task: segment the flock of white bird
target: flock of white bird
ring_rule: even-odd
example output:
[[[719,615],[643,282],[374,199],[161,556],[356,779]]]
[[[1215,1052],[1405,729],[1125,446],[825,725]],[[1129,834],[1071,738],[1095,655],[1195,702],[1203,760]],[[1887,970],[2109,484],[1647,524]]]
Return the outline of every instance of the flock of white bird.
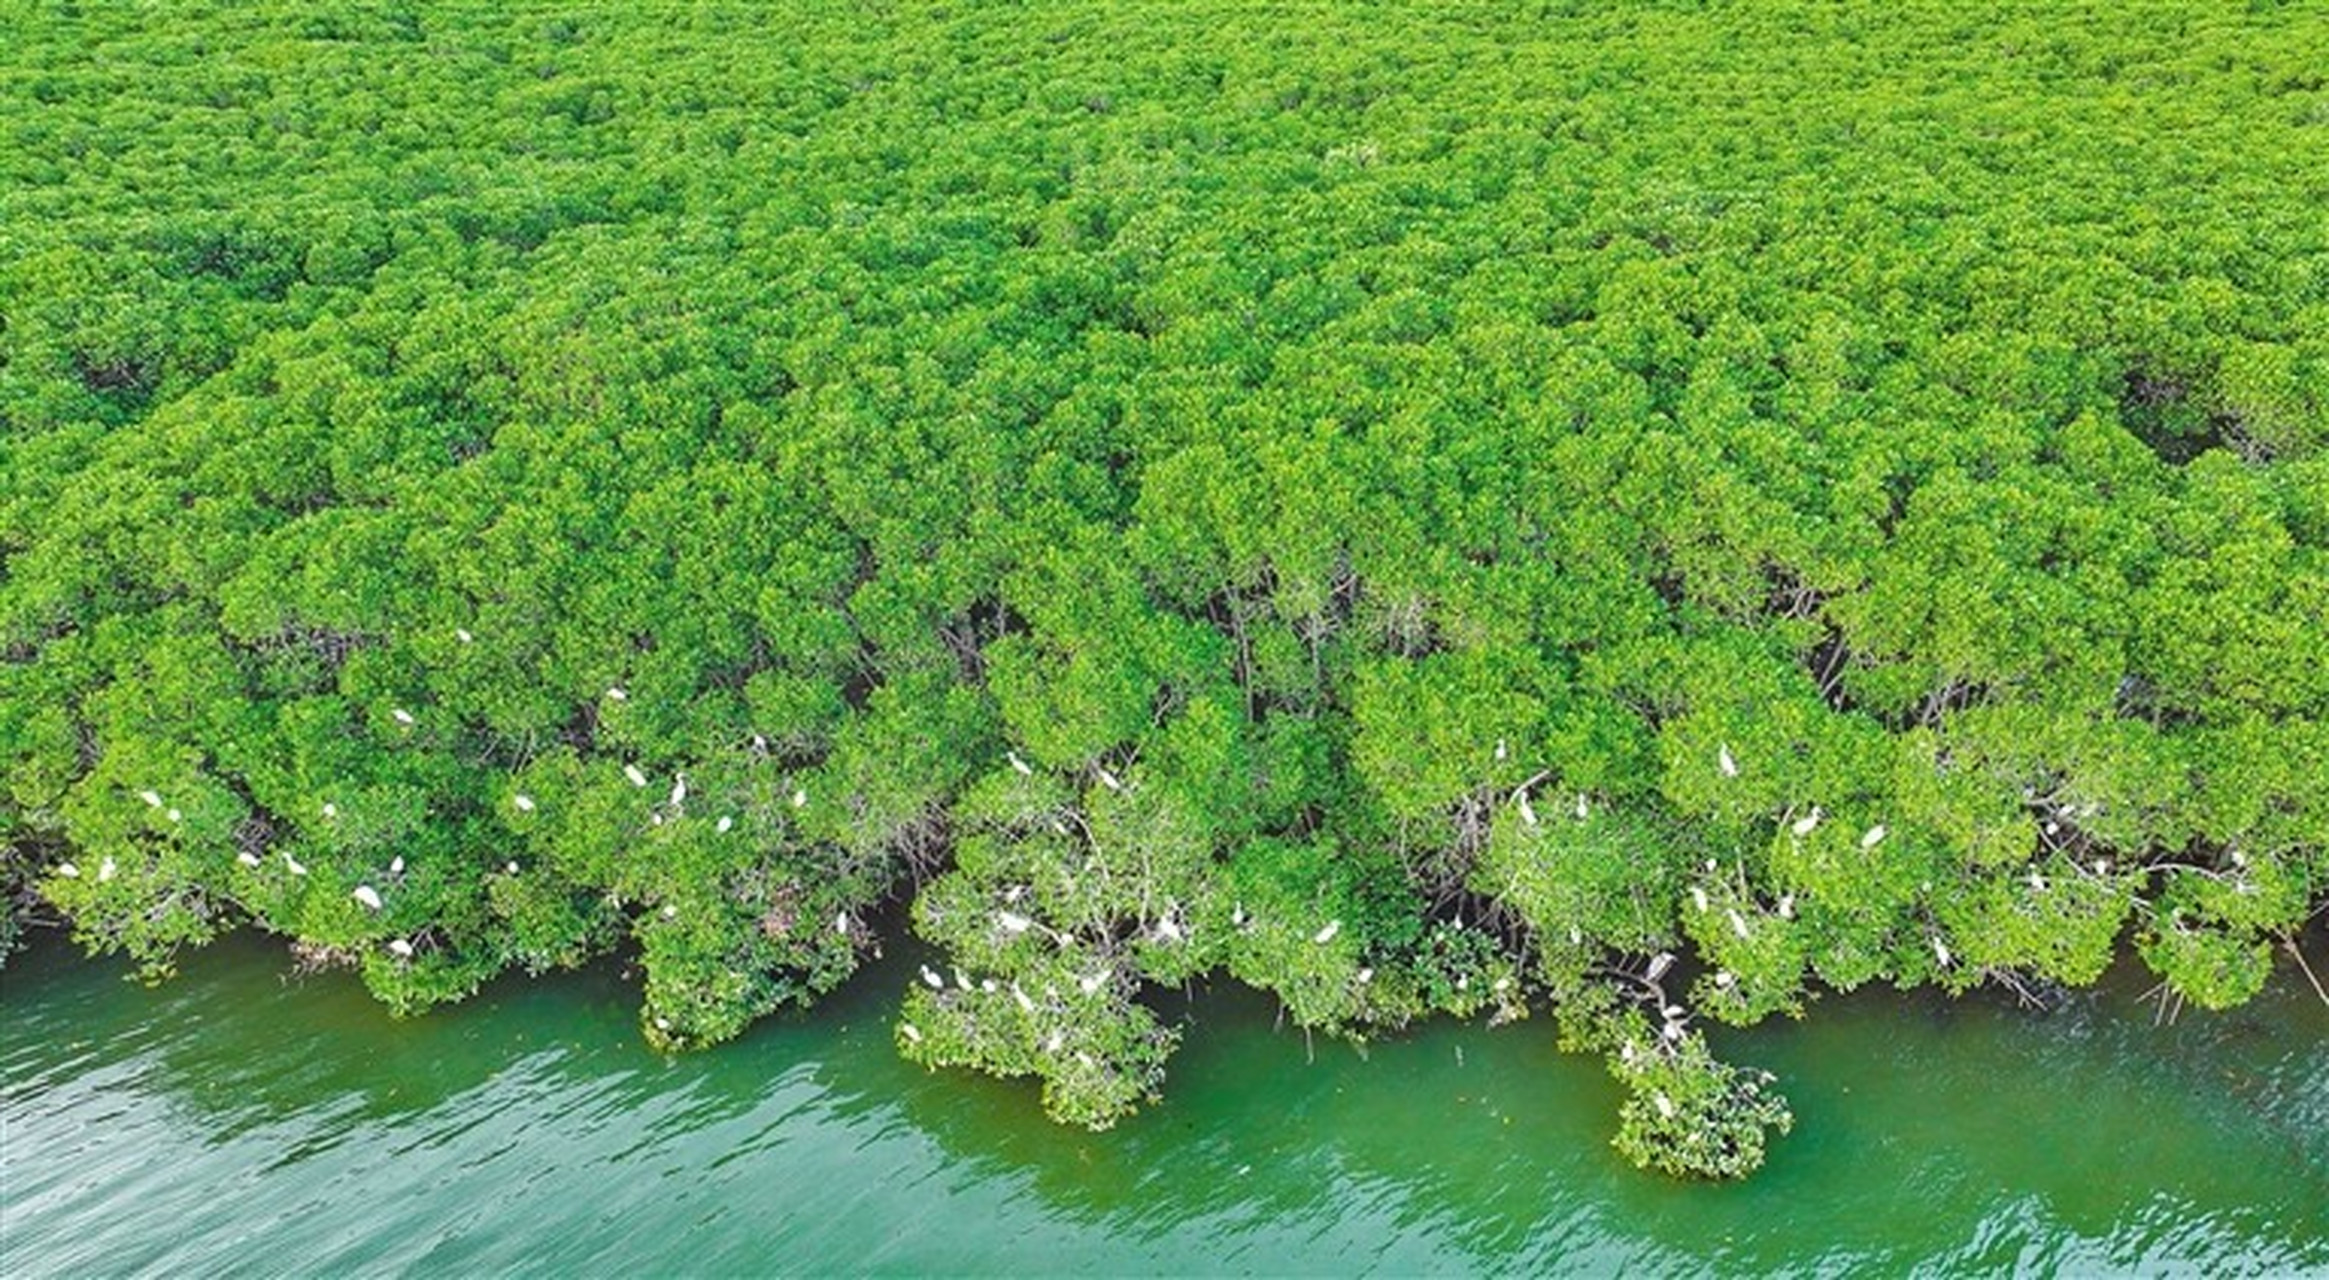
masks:
[[[674,818],[680,815],[691,792],[683,770],[674,775],[665,806]],[[1798,840],[1812,835],[1824,820],[1824,810],[1816,804],[1788,828]],[[1534,780],[1513,792],[1521,820],[1532,829],[1541,823],[1529,795]],[[386,909],[385,899],[372,884],[359,883],[350,896],[375,914]],[[1718,745],[1716,768],[1722,778],[1738,778],[1742,768],[1727,742]],[[1008,933],[1023,933],[1033,927],[1033,920],[1014,911],[997,911],[995,922]],[[1863,851],[1872,851],[1888,837],[1888,826],[1880,822],[1866,829],[1857,842]],[[1168,916],[1154,927],[1159,942],[1179,942],[1185,937],[1182,927]],[[1339,935],[1343,922],[1332,918],[1311,936],[1315,944],[1328,945]],[[1737,938],[1751,937],[1749,923],[1736,907],[1726,908],[1727,921]],[[651,780],[635,762],[622,764],[623,777],[635,788],[645,789]],[[400,960],[411,960],[416,950],[410,939],[397,938],[387,941],[386,949]],[[528,793],[512,793],[512,808],[523,815],[538,812],[538,802]],[[1690,891],[1695,910],[1704,913],[1713,906],[1704,886],[1693,885]],[[1106,767],[1097,767],[1096,778],[1112,791],[1122,791],[1125,784]],[[1035,769],[1014,751],[1006,751],[1007,762],[1016,773],[1031,777]],[[1590,797],[1579,791],[1572,810],[1579,822],[1591,818]],[[390,717],[406,730],[416,727],[417,719],[404,707],[394,707]],[[1084,994],[1094,994],[1111,976],[1105,972],[1079,981]],[[1953,964],[1953,954],[1937,935],[1931,945],[1941,966]],[[150,808],[165,808],[162,794],[150,787],[137,793]],[[308,869],[287,851],[281,855],[291,876],[305,877]],[[99,866],[99,881],[111,881],[119,873],[115,861],[108,856]],[[1673,960],[1662,952],[1652,962],[1649,975],[1654,981]],[[604,691],[608,701],[628,702],[630,694],[618,684]],[[1787,894],[1778,903],[1779,915],[1792,919],[1795,895]],[[805,788],[796,788],[789,799],[795,809],[805,808],[809,798]],[[718,817],[714,831],[724,835],[734,828],[733,814]],[[246,849],[237,858],[247,868],[263,865],[257,855]],[[77,878],[79,867],[66,861],[56,868],[60,877]],[[320,807],[325,820],[336,820],[340,810],[328,800]],[[925,967],[922,976],[935,989],[945,988],[937,974]],[[1510,754],[1506,740],[1498,739],[1494,756],[1501,762]],[[844,912],[835,921],[836,932],[847,934],[851,923]],[[1249,921],[1242,905],[1237,906],[1233,922],[1242,929]],[[2044,889],[2044,878],[2033,870],[2028,879],[2034,889]],[[180,809],[169,807],[165,815],[172,824],[182,821]],[[475,639],[467,630],[455,631],[460,643],[469,644]],[[1665,1029],[1670,1039],[1678,1034],[1678,1023],[1670,1018]],[[392,865],[392,874],[401,875],[404,860],[398,856]],[[1013,984],[1013,995],[1024,1005],[1030,999]],[[520,874],[518,862],[506,863],[506,874]],[[919,1033],[909,1025],[904,1028],[909,1039],[919,1041]],[[659,826],[666,818],[660,809],[650,819]]]

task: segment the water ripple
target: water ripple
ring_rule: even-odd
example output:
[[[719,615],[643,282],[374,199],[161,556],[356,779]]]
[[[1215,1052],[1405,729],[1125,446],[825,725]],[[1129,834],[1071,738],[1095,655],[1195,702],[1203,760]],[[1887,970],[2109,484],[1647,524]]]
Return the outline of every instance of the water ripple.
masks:
[[[602,973],[490,991],[477,1007],[411,1023],[386,1020],[348,983],[282,984],[274,953],[229,948],[158,993],[120,985],[98,970],[60,967],[10,990],[0,1083],[0,1266],[12,1276],[291,1270],[334,1274],[1186,1271],[1283,1273],[1772,1274],[2188,1271],[2276,1275],[2329,1268],[2329,1088],[2322,1020],[2295,1001],[2262,1003],[2255,1016],[2156,1028],[2102,991],[2042,1021],[1981,1006],[1834,1002],[1808,1023],[1738,1036],[1730,1050],[1783,1072],[1804,1124],[1747,1187],[1684,1187],[1627,1171],[1607,1147],[1615,1089],[1596,1064],[1557,1054],[1548,1028],[1436,1028],[1358,1058],[1272,1031],[1268,1004],[1230,989],[1211,996],[1162,1106],[1102,1136],[1040,1122],[1031,1085],[925,1072],[896,1060],[880,1021],[845,992],[841,1028],[795,1020],[716,1052],[665,1063],[638,1047],[626,998]]]

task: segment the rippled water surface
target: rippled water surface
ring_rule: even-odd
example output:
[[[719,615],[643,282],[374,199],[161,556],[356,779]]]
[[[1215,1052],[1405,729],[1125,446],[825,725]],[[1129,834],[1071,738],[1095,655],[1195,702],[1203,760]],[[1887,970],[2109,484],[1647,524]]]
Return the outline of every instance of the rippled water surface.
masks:
[[[1800,1123],[1745,1186],[1682,1186],[1631,1171],[1608,1148],[1616,1092],[1596,1062],[1558,1054],[1546,1019],[1498,1030],[1441,1025],[1359,1054],[1273,1027],[1271,1004],[1233,987],[1198,993],[1164,1104],[1106,1136],[1062,1130],[1040,1120],[1031,1088],[961,1075],[928,1075],[893,1056],[887,1020],[911,968],[879,966],[811,1016],[775,1020],[723,1050],[667,1061],[644,1048],[618,967],[495,987],[466,1007],[394,1022],[346,977],[286,978],[280,950],[249,938],[210,948],[158,991],[122,982],[119,967],[75,961],[51,939],[0,971],[0,1273],[505,1273],[1549,1271],[2030,1270],[2329,1274],[2329,1011],[2294,978],[2241,1012],[2158,1027],[2129,979],[2040,1017],[1988,1002],[1866,997],[1825,1001],[1807,1022],[1727,1036],[1727,1052],[1780,1073]]]

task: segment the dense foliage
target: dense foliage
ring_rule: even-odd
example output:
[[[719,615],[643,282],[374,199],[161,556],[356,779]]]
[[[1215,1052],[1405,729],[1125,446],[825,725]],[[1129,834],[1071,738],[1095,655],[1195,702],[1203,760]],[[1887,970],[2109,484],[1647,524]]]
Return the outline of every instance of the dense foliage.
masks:
[[[2085,984],[2128,945],[2177,998],[2222,1008],[2255,993],[2329,890],[2329,9],[2269,1],[1280,5],[1053,0],[1007,5],[436,6],[420,3],[89,5],[15,2],[0,47],[0,818],[10,899],[161,975],[183,947],[255,923],[408,1011],[627,945],[643,959],[648,1037],[700,1045],[831,988],[899,926],[940,949],[897,1024],[908,1056],[1038,1079],[1053,1115],[1105,1126],[1155,1094],[1177,1035],[1152,993],[1223,973],[1274,992],[1300,1027],[1362,1038],[1435,1012],[1505,1020],[1548,1008],[1627,1085],[1620,1149],[1682,1174],[1743,1173],[1788,1114],[1761,1074],[1716,1060],[1695,1020],[1748,1023],[1859,985]]]

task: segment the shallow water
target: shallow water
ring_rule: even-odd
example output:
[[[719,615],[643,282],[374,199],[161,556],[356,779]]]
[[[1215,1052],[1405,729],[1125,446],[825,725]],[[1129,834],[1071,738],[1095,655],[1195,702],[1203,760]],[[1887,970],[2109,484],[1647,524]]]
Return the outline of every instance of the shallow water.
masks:
[[[1760,1176],[1740,1186],[1680,1185],[1627,1168],[1608,1147],[1617,1092],[1596,1061],[1558,1054],[1548,1019],[1495,1030],[1439,1024],[1365,1054],[1275,1028],[1268,1000],[1228,985],[1196,995],[1164,1104],[1104,1136],[1044,1123],[1029,1085],[914,1069],[891,1051],[888,1017],[912,969],[893,957],[809,1016],[773,1019],[733,1046],[669,1061],[645,1048],[620,967],[495,986],[467,1006],[393,1021],[345,975],[287,978],[280,948],[242,937],[190,958],[178,980],[149,991],[49,940],[0,971],[0,1272],[11,1276],[115,1273],[756,1274],[775,1272],[1376,1272],[2097,1271],[2329,1274],[2329,1012],[2293,974],[2244,1010],[2157,1026],[2131,975],[2043,1016],[1991,1001],[1868,996],[1825,1001],[1807,1021],[1724,1036],[1728,1055],[1778,1071],[1799,1118]]]

